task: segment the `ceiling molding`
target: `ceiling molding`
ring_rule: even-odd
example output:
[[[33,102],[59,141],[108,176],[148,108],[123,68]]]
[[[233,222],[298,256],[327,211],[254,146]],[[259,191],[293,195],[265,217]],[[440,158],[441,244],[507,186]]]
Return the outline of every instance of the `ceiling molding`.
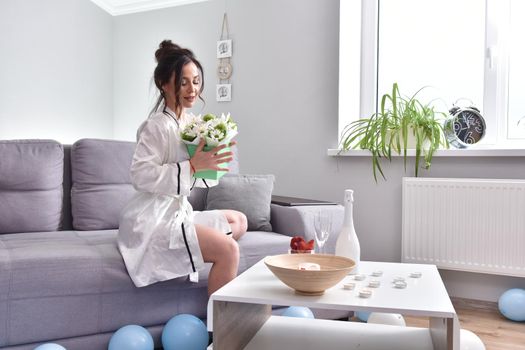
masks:
[[[95,4],[113,16],[115,16],[133,13],[142,12],[158,9],[177,6],[206,1],[209,0],[90,0]]]

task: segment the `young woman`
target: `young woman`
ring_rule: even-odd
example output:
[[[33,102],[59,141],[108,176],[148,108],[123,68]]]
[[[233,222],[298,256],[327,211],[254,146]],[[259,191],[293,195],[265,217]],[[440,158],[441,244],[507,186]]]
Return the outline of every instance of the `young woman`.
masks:
[[[131,179],[137,193],[123,210],[120,220],[118,244],[129,274],[136,286],[141,287],[157,282],[188,275],[191,281],[198,282],[198,271],[204,267],[204,262],[213,262],[208,281],[208,294],[212,293],[235,277],[238,269],[239,249],[236,241],[247,229],[246,216],[238,211],[220,210],[201,212],[194,211],[187,199],[193,186],[209,187],[215,185],[217,181],[199,180],[192,177],[194,172],[205,169],[225,170],[218,165],[232,160],[233,152],[216,153],[227,146],[222,145],[209,152],[203,152],[204,142],[201,143],[191,160],[179,134],[179,130],[186,120],[185,110],[192,107],[203,91],[203,69],[191,51],[180,47],[168,40],[164,40],[154,54],[158,63],[154,73],[154,80],[160,94],[156,104],[148,119],[140,126],[137,135],[137,143],[131,167]]]

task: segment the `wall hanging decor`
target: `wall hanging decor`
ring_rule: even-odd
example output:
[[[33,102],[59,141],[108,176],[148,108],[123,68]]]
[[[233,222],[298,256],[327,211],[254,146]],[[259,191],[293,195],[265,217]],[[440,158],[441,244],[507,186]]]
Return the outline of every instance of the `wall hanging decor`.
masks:
[[[217,43],[217,58],[227,58],[232,56],[232,40],[228,39],[229,40],[219,40]]]
[[[216,87],[216,100],[219,102],[226,102],[231,101],[231,84],[217,84]]]
[[[227,13],[225,12],[223,17],[220,40],[217,43],[217,59],[218,57],[217,75],[219,80],[216,86],[216,100],[219,102],[224,102],[231,101],[231,91],[232,87],[230,81],[233,69],[231,64],[232,50],[232,41],[229,37],[229,33]]]

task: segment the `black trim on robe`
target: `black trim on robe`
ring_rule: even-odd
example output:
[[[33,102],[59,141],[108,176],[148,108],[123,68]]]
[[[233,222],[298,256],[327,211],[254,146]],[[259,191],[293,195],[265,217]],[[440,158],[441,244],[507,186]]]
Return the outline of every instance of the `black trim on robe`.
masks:
[[[176,163],[178,168],[177,181],[177,194],[180,195],[180,181],[181,171],[181,167],[179,163]]]
[[[165,106],[163,110],[163,114],[164,114],[169,117],[173,119],[176,123],[178,127],[180,127],[179,123],[176,117],[175,117],[169,113],[166,109],[166,107]]]
[[[182,222],[181,226],[184,240],[185,244],[190,260],[192,266],[193,272],[196,272],[196,270],[193,259],[188,243],[185,230],[184,228],[184,224]]]

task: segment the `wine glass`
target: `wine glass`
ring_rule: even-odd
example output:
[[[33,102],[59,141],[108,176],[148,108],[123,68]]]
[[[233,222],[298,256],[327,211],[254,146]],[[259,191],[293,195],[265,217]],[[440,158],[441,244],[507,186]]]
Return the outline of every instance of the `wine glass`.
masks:
[[[319,251],[319,253],[324,254],[324,246],[330,234],[332,225],[332,217],[331,213],[324,212],[318,211],[314,216],[315,241],[316,241]]]

